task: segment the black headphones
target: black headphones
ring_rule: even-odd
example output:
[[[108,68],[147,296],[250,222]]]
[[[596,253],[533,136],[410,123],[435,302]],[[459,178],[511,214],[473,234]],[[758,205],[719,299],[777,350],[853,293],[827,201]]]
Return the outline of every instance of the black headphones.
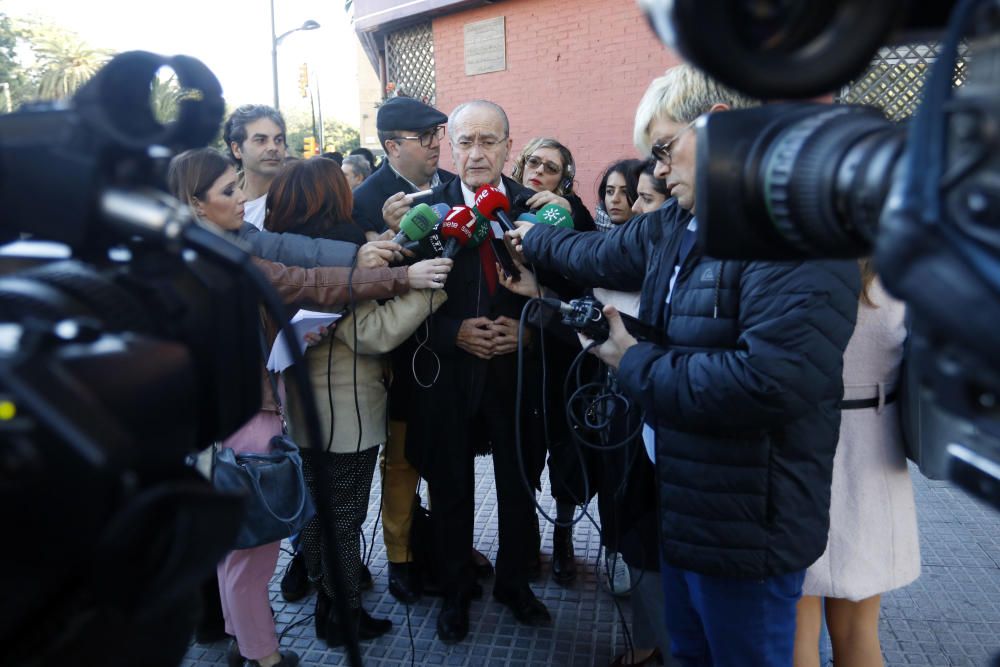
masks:
[[[571,159],[564,169],[564,177],[560,182],[560,187],[563,192],[567,193],[571,191],[575,176],[575,161]]]

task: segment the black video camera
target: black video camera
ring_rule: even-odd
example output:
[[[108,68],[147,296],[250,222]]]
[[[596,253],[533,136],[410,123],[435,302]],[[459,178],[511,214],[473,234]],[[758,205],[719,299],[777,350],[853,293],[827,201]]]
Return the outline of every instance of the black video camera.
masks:
[[[172,154],[208,143],[218,131],[224,107],[219,82],[201,62],[187,57],[165,58],[141,51],[116,56],[69,101],[32,105],[0,118],[0,233],[5,238],[59,243],[64,259],[52,262],[31,250],[0,256],[0,503],[11,544],[6,551],[0,621],[1,663],[25,666],[58,664],[177,665],[184,655],[194,622],[197,588],[233,542],[242,513],[242,501],[220,495],[184,462],[187,455],[231,434],[259,409],[262,361],[257,333],[260,298],[240,270],[243,251],[192,220],[187,209],[165,193],[165,170]],[[172,67],[185,91],[176,120],[165,125],[154,119],[149,100],[151,83],[161,67]]]

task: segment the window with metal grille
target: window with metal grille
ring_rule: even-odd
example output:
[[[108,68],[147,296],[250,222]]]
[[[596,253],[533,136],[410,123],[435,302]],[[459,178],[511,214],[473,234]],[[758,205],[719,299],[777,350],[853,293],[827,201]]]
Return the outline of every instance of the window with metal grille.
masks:
[[[939,45],[935,43],[921,43],[881,48],[869,68],[863,75],[843,89],[836,101],[843,103],[864,104],[880,108],[890,120],[900,121],[910,117],[919,104],[927,75],[938,54]],[[953,78],[953,85],[961,86],[967,78],[968,45],[962,44],[959,50],[959,56]]]
[[[415,98],[433,106],[436,101],[435,64],[432,24],[428,21],[399,30],[389,34],[386,39],[386,49],[387,88],[385,92],[387,96],[403,95]]]

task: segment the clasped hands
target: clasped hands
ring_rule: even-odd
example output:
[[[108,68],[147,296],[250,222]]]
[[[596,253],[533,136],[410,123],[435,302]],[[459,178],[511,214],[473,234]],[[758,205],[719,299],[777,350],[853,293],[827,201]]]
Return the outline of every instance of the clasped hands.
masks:
[[[484,317],[480,317],[463,320],[460,326],[456,340],[456,345],[461,349],[481,359],[488,360],[494,357],[512,353],[517,350],[518,321],[505,316],[501,316],[494,320]]]

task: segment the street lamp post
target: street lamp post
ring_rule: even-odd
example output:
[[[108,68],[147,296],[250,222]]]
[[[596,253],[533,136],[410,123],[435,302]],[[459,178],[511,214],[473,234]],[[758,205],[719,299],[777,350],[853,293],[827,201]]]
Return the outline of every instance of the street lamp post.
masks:
[[[299,27],[286,31],[280,35],[276,35],[275,26],[274,0],[270,0],[272,43],[272,74],[273,86],[274,108],[280,111],[279,102],[278,79],[278,66],[277,49],[283,39],[294,32],[306,30],[314,30],[320,27],[319,23],[313,20],[307,20]]]

